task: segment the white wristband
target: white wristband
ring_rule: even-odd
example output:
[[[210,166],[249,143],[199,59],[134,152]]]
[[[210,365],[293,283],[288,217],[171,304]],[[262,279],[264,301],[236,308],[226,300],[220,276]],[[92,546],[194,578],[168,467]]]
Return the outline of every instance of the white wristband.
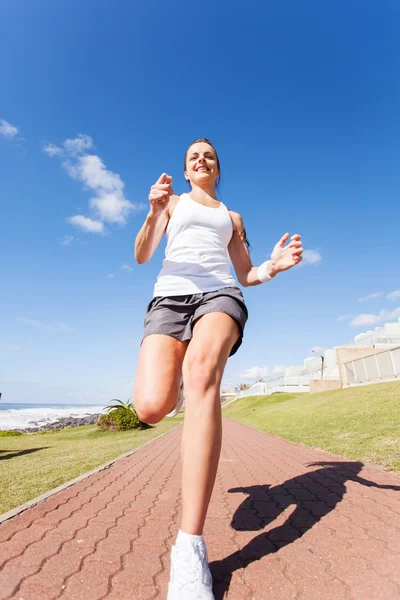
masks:
[[[274,278],[270,276],[267,270],[267,266],[270,261],[266,261],[259,266],[257,272],[257,277],[259,281],[263,283],[267,282]]]

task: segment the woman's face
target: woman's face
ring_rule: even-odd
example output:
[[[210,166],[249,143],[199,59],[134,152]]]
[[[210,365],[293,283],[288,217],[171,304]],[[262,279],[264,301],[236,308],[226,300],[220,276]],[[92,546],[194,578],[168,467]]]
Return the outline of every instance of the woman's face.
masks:
[[[214,149],[208,144],[204,142],[196,142],[189,149],[186,156],[186,169],[184,174],[186,179],[190,182],[191,186],[195,185],[199,187],[210,186],[210,185],[215,187],[216,180],[219,176],[219,171],[217,165],[217,158]]]

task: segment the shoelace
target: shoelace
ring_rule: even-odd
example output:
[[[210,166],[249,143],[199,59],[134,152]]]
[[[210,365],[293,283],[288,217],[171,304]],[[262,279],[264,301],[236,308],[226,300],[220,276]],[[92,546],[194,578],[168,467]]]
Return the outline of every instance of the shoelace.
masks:
[[[176,547],[176,557],[180,564],[179,575],[177,579],[177,585],[180,590],[184,589],[189,591],[195,591],[196,584],[198,583],[198,576],[199,566],[203,571],[205,567],[205,553],[203,548],[200,544],[196,544],[193,552],[188,551],[187,547]],[[202,596],[198,596],[198,600],[202,600]]]

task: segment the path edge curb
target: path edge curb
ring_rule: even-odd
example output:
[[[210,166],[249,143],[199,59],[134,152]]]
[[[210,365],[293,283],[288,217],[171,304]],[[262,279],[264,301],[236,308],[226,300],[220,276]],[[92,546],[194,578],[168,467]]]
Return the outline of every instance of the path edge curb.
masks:
[[[28,509],[44,501],[48,498],[81,481],[101,471],[111,467],[115,463],[120,460],[129,456],[142,449],[146,446],[167,435],[176,428],[181,426],[183,423],[179,423],[167,431],[137,447],[127,452],[112,459],[89,471],[84,473],[73,479],[39,496],[0,515],[0,525],[10,519],[17,516]]]

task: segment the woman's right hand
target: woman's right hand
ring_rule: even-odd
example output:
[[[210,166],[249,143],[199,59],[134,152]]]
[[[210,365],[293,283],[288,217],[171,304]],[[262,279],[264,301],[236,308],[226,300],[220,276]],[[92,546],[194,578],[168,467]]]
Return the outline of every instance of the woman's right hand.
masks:
[[[174,194],[173,190],[171,186],[172,182],[172,177],[164,173],[163,173],[156,182],[151,188],[149,196],[150,208],[150,212],[151,216],[155,217],[159,217],[167,208],[169,203],[170,197]]]

